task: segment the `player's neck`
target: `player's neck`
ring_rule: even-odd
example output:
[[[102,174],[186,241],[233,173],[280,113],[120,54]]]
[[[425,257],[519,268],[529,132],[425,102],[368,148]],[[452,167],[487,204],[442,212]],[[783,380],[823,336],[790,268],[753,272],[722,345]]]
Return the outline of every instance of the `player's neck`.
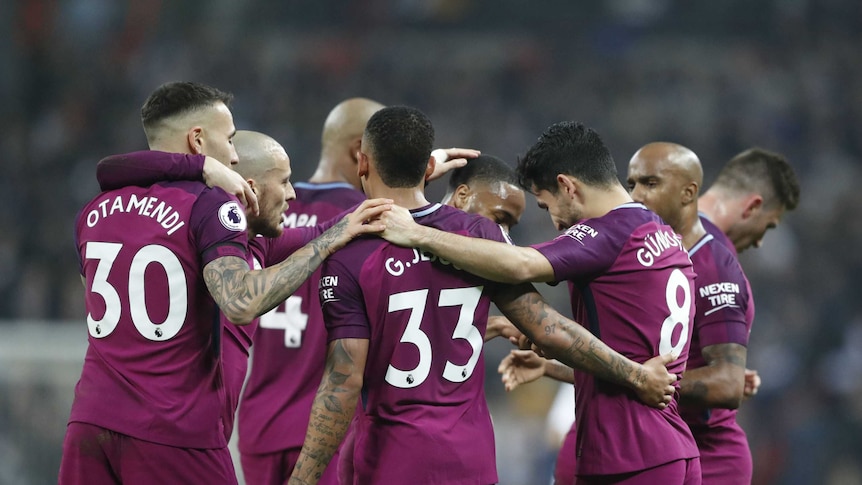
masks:
[[[682,236],[683,247],[687,250],[691,249],[696,243],[706,235],[706,231],[701,222],[697,212],[697,206],[685,209],[681,221],[680,227],[673,229]]]
[[[357,176],[351,177],[346,171],[338,168],[349,164],[345,163],[340,164],[329,158],[322,157],[318,166],[313,175],[309,179],[309,183],[319,183],[317,184],[340,182],[349,184],[358,190],[362,190]],[[355,172],[355,165],[352,167]]]
[[[583,215],[588,218],[600,217],[608,213],[612,210],[624,204],[633,202],[633,200],[628,192],[620,185],[615,185],[608,190],[599,189],[594,191],[596,198],[595,211],[588,211]]]
[[[395,204],[403,207],[407,209],[417,209],[428,205],[429,203],[425,196],[423,188],[419,187],[407,188],[394,188],[386,187],[381,185],[378,187],[370,187],[366,186],[367,192],[366,194],[368,198],[388,198],[393,200]]]
[[[726,233],[732,223],[730,211],[728,205],[725,200],[721,197],[712,188],[702,195],[698,200],[698,210],[703,213],[706,217],[722,231]]]

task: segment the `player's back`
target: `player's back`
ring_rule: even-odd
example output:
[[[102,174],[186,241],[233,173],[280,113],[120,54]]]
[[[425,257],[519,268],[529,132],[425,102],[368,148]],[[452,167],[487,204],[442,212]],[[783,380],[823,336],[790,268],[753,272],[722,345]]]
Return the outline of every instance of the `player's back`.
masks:
[[[88,313],[89,345],[80,381],[77,386],[70,420],[97,425],[140,439],[178,447],[219,448],[226,445],[220,417],[224,391],[219,368],[220,325],[217,308],[202,279],[202,266],[220,256],[241,256],[245,251],[245,221],[240,204],[219,189],[210,189],[198,182],[172,182],[143,187],[128,187],[100,194],[82,209],[76,222],[76,241],[86,286],[85,302]]]
[[[681,357],[667,366],[670,373],[682,374],[688,354],[694,310],[692,265],[677,236],[660,218],[640,204],[624,204],[602,217],[582,221],[553,241],[534,246],[551,261],[557,278],[569,280],[574,318],[616,351],[635,361],[643,362],[656,355],[673,352]],[[621,386],[597,379],[590,374],[575,370],[577,422],[578,475],[614,474],[646,469],[675,460],[699,456],[688,428],[679,416],[676,399],[664,410],[653,409],[640,402],[634,393]]]
[[[414,249],[397,247],[377,238],[365,238],[353,242],[327,260],[320,281],[320,294],[330,340],[342,338],[370,338],[365,374],[361,410],[357,412],[354,454],[355,483],[437,483],[442,484],[497,483],[493,432],[484,392],[484,366],[482,348],[493,285],[434,256]],[[503,241],[503,231],[489,220],[446,206],[433,204],[411,212],[418,223],[461,234]]]
[[[317,292],[320,268],[292,295],[270,312],[261,316],[259,326],[254,336],[254,356],[239,411],[239,448],[244,453],[262,454],[290,448],[300,448],[303,444],[312,402],[323,373],[326,356],[326,333]],[[366,196],[347,183],[312,184],[299,182],[294,185],[296,199],[291,202],[284,218],[286,228],[311,227],[335,217],[364,200]]]

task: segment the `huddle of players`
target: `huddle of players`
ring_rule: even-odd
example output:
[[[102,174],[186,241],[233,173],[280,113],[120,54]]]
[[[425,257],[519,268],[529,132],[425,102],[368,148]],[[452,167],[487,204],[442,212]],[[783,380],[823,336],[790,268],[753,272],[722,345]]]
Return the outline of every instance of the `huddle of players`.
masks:
[[[700,338],[691,325],[699,293],[688,254],[696,253],[655,215],[634,202],[617,179],[612,158],[596,134],[578,123],[554,124],[520,162],[516,180],[500,161],[484,155],[466,167],[483,175],[473,184],[450,185],[449,204],[485,215],[508,227],[517,221],[525,205],[518,183],[530,188],[564,236],[529,249],[512,246],[496,223],[425,200],[423,186],[434,169],[432,125],[420,111],[404,107],[385,108],[366,99],[349,100],[331,112],[324,129],[320,167],[308,183],[291,186],[288,155],[274,140],[253,132],[235,133],[224,93],[163,111],[159,131],[147,126],[147,108],[161,101],[168,105],[202,86],[179,82],[159,88],[143,107],[150,151],[108,158],[98,166],[103,192],[80,213],[77,236],[87,294],[90,346],[70,419],[60,476],[62,483],[235,482],[227,448],[252,341],[255,349],[251,373],[239,407],[239,441],[243,469],[248,483],[283,483],[293,469],[292,483],[496,483],[493,433],[483,391],[482,336],[513,335],[507,326],[485,326],[491,301],[543,352],[577,369],[579,481],[700,483],[699,451],[672,398],[692,340]],[[591,333],[548,307],[528,281],[571,281],[573,314]],[[258,195],[259,214],[250,202],[247,232],[242,210],[228,195],[201,182],[202,176],[251,201]],[[713,329],[711,339],[726,331],[744,351],[750,319],[741,328]],[[250,188],[205,154],[235,167]],[[304,283],[326,256],[347,243]],[[745,298],[739,300],[711,313],[720,316]],[[714,295],[720,303],[725,281],[719,281]],[[196,255],[173,243],[174,238],[195,249]],[[383,230],[383,238],[354,236]],[[144,278],[164,278],[156,285],[144,285]],[[341,459],[333,459],[343,439]],[[362,222],[380,217],[382,224]]]

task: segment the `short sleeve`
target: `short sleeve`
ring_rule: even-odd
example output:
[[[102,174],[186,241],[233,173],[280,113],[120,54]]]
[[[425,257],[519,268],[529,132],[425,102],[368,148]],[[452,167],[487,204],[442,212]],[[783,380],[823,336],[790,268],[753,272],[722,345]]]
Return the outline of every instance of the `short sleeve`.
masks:
[[[336,258],[329,258],[323,265],[319,282],[319,294],[321,307],[328,334],[328,341],[346,338],[353,338],[370,339],[370,325],[367,318],[365,306],[360,285],[356,275],[344,264]]]
[[[563,234],[551,241],[530,246],[538,251],[548,260],[552,267],[557,281],[570,280],[574,281],[600,274],[612,266],[619,255],[623,245],[628,239],[627,235],[622,235],[606,225],[597,225],[591,226],[588,221],[574,225]]]
[[[219,257],[234,256],[245,260],[248,253],[248,239],[246,229],[246,220],[243,208],[237,200],[220,189],[214,188],[204,190],[195,202],[190,219],[190,228],[200,254],[202,267]]]

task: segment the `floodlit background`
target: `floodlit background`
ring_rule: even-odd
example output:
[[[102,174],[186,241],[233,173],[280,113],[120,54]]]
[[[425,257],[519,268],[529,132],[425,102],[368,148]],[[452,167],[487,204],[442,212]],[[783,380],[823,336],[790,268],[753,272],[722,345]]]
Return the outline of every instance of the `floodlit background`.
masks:
[[[610,147],[623,177],[630,156],[643,144],[657,140],[683,143],[701,156],[708,186],[723,163],[744,148],[759,146],[785,154],[797,170],[802,184],[802,204],[766,237],[764,248],[742,254],[754,290],[758,312],[749,347],[749,367],[759,370],[764,386],[739,412],[754,454],[756,484],[862,484],[862,216],[862,192],[856,189],[862,172],[862,3],[852,0],[727,0],[713,3],[672,0],[535,1],[501,0],[132,1],[106,0],[11,0],[0,2],[0,208],[0,462],[0,484],[40,484],[56,482],[62,438],[86,343],[82,293],[72,235],[75,212],[97,192],[93,167],[105,155],[146,148],[138,111],[148,94],[163,81],[202,81],[235,94],[233,109],[237,128],[267,132],[287,147],[297,181],[310,176],[317,161],[321,125],[328,111],[345,97],[366,96],[387,104],[409,104],[424,110],[435,123],[438,147],[475,147],[513,163],[551,122],[579,120],[596,129]],[[545,421],[557,385],[548,380],[507,395],[494,371],[508,344],[496,341],[487,348],[487,391],[498,435],[498,467],[502,484],[546,484],[554,452]],[[540,242],[556,235],[547,217],[528,196],[528,210],[512,236],[520,245]],[[568,307],[558,289],[542,287],[562,310]],[[432,200],[442,196],[441,183],[428,189]]]

